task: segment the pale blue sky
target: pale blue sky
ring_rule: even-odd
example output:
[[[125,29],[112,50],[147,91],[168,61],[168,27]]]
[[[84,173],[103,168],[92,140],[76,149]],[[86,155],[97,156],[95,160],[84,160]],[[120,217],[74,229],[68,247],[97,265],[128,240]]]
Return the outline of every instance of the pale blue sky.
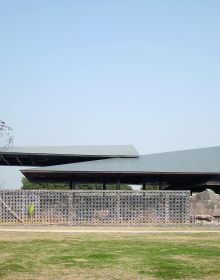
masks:
[[[220,116],[220,0],[197,0],[171,1],[167,0],[105,1],[69,1],[65,0],[29,1],[18,0],[0,1],[0,117],[14,128],[15,145],[72,145],[95,144],[134,144],[141,153],[148,153],[209,146],[220,145],[220,132],[219,128]],[[20,178],[18,170],[2,168],[0,175],[9,187],[18,186]]]

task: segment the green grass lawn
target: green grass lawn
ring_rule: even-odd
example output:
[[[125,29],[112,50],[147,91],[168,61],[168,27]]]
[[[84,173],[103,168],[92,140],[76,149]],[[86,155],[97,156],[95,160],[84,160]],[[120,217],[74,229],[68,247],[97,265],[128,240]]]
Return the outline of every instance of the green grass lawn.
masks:
[[[75,279],[79,280],[86,279],[191,279],[220,279],[220,233],[191,233],[193,234],[171,233],[124,234],[108,233],[90,234],[86,233],[80,234],[46,233],[6,233],[0,233],[0,279],[32,279],[39,279],[43,280],[54,279]]]

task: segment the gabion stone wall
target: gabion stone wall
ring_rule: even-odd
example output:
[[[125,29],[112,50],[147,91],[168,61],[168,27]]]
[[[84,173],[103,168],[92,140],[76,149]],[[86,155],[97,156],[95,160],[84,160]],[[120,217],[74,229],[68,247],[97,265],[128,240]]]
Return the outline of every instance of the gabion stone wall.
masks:
[[[83,191],[73,190],[67,191],[23,190],[0,190],[0,223],[24,223],[57,224],[80,225],[134,225],[151,224],[170,223],[174,224],[185,223],[189,223],[190,217],[190,209],[189,205],[190,193],[187,191],[93,191]],[[28,210],[32,206],[32,212]]]

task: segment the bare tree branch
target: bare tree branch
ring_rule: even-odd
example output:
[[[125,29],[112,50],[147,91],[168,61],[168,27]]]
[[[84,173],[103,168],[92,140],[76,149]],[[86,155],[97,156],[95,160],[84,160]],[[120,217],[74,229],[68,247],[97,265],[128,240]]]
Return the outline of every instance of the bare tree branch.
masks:
[[[1,179],[1,176],[0,179],[0,189],[4,189],[5,187],[5,180]]]
[[[13,131],[13,129],[4,122],[5,121],[0,120],[0,157],[1,157],[3,152],[5,152],[8,148],[13,146],[13,142],[14,138],[12,133]]]

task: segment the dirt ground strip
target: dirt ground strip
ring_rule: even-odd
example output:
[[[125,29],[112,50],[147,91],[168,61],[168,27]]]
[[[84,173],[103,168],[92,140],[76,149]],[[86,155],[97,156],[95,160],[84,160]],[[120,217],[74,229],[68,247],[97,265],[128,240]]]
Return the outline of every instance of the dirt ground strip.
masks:
[[[80,226],[61,226],[53,225],[55,226],[47,225],[5,225],[0,225],[0,232],[14,232],[47,233],[132,233],[136,234],[141,233],[167,233],[165,232],[172,233],[197,233],[201,232],[212,233],[220,233],[220,226],[170,226],[166,225],[162,226],[121,226],[116,226],[112,227],[110,226],[84,226],[78,227]]]

